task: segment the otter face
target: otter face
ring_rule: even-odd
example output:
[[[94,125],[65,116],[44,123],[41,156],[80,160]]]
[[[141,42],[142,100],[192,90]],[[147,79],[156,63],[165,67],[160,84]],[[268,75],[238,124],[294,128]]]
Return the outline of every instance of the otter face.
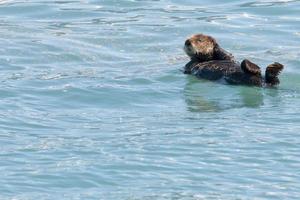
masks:
[[[185,41],[184,50],[189,57],[193,59],[204,60],[210,60],[213,58],[214,50],[217,44],[214,38],[211,37],[206,35],[200,34],[195,34],[197,35],[193,35],[190,37]]]

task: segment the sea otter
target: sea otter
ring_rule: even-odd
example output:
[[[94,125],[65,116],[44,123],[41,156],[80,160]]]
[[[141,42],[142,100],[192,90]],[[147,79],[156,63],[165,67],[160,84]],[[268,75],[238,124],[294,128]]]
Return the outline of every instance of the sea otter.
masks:
[[[266,69],[264,78],[262,75],[260,67],[250,61],[246,59],[240,63],[236,61],[232,55],[220,47],[216,41],[213,37],[202,34],[193,35],[185,41],[184,50],[191,59],[191,61],[185,65],[184,73],[188,74],[192,74],[200,78],[211,80],[217,80],[224,79],[227,83],[232,84],[249,85],[262,87],[263,86],[274,86],[280,83],[278,76],[283,69],[283,65],[277,62],[269,65]]]

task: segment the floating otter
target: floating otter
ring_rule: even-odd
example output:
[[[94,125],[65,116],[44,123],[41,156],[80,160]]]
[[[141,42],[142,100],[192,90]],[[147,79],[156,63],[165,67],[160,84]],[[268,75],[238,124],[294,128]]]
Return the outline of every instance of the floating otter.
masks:
[[[185,41],[184,50],[191,59],[191,61],[185,65],[184,73],[188,74],[192,74],[200,78],[211,80],[219,80],[223,78],[227,83],[232,84],[249,85],[262,87],[263,86],[274,86],[280,83],[278,76],[283,69],[283,65],[277,62],[269,65],[266,69],[265,73],[265,77],[262,76],[260,67],[248,60],[247,59],[243,60],[241,64],[235,60],[233,56],[218,45],[215,39],[210,36],[202,34],[197,34],[192,36]]]

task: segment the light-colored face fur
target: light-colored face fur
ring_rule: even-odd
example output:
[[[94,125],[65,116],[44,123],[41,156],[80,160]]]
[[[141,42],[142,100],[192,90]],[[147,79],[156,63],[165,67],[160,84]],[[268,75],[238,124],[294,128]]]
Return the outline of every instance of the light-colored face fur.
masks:
[[[184,50],[189,57],[194,58],[198,58],[209,57],[213,56],[215,45],[216,47],[216,40],[211,37],[206,35],[200,34],[197,34],[193,35],[187,39],[184,46]]]

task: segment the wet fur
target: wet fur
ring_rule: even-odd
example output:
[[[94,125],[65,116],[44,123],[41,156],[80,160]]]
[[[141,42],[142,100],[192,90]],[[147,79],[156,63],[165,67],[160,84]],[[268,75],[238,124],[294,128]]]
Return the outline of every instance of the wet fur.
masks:
[[[241,64],[236,61],[232,55],[223,49],[219,46],[214,38],[202,34],[198,34],[192,36],[186,40],[184,49],[187,54],[191,59],[191,61],[185,65],[184,73],[188,74],[192,74],[200,78],[211,80],[218,80],[223,78],[227,83],[232,84],[246,85],[257,86],[261,87],[264,86],[272,86],[276,85],[280,83],[278,76],[283,69],[283,65],[276,62],[268,66],[265,73],[265,77],[262,76],[260,67],[248,60],[247,59],[243,60]]]

